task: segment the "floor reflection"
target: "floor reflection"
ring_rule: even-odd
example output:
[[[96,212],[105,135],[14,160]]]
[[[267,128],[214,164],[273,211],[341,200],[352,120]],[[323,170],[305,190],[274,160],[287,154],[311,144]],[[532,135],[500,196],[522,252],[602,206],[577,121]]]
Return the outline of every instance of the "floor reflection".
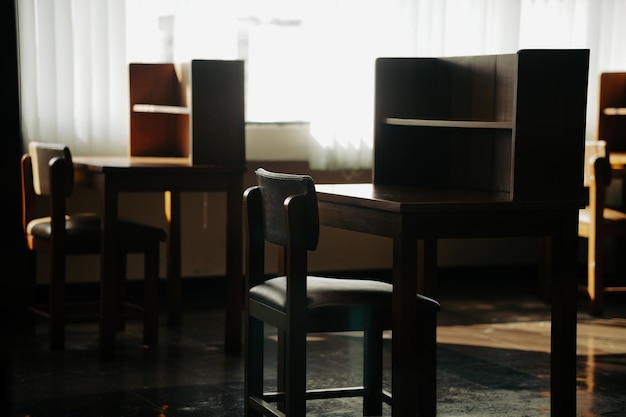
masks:
[[[2,414],[13,417],[82,416],[86,417],[155,416],[165,417],[208,416],[241,417],[243,390],[243,362],[241,358],[222,354],[223,313],[208,296],[222,292],[199,283],[197,288],[186,288],[185,297],[187,305],[181,328],[169,328],[163,316],[159,344],[156,348],[146,349],[141,346],[141,325],[132,322],[118,337],[118,361],[104,364],[97,360],[97,327],[91,323],[72,326],[68,332],[67,350],[51,353],[46,347],[46,326],[38,326],[34,335],[17,340],[10,356],[10,399]],[[532,270],[517,268],[483,272],[476,278],[476,271],[458,271],[441,274],[437,298],[441,303],[438,334],[438,417],[473,416],[550,416],[550,307],[535,296]],[[626,296],[607,297],[606,317],[594,318],[587,315],[585,300],[580,299],[578,335],[577,402],[578,416],[590,417],[626,415]],[[359,378],[361,346],[359,334],[346,333],[311,337],[309,345],[309,380],[311,384],[350,383]],[[360,403],[351,400],[311,402],[310,411],[326,416],[355,416],[360,412]],[[387,361],[390,356],[390,339],[385,342]],[[266,344],[276,343],[269,332]]]

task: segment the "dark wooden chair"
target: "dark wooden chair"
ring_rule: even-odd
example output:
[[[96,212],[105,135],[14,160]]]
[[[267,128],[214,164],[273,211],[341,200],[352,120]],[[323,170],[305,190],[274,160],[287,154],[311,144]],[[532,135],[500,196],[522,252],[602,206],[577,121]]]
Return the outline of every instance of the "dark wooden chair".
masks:
[[[302,416],[306,414],[306,401],[345,397],[363,397],[363,411],[365,415],[381,415],[384,402],[391,403],[391,393],[383,389],[383,329],[391,329],[391,307],[392,285],[381,280],[365,279],[332,278],[307,275],[307,253],[316,249],[319,235],[319,222],[314,182],[310,176],[269,172],[259,168],[256,172],[257,184],[244,192],[244,209],[247,228],[245,382],[245,410],[247,416]],[[321,389],[307,389],[307,371],[306,366],[307,334],[319,332],[337,332],[342,331],[364,331],[363,385],[355,387],[332,387]],[[415,319],[419,321],[420,350],[416,352],[428,366],[420,370],[420,382],[416,386],[424,389],[425,399],[420,408],[429,410],[434,416],[436,407],[436,320],[439,304],[431,299],[417,294],[417,308]],[[274,392],[264,392],[264,322],[275,327],[278,335],[277,388]],[[265,242],[278,245],[284,258],[284,275],[272,277],[265,273]]]
[[[21,158],[23,226],[31,259],[27,273],[34,292],[36,278],[38,253],[46,253],[49,267],[49,302],[42,305],[33,302],[33,312],[50,319],[50,349],[63,349],[65,345],[65,327],[68,322],[92,320],[98,316],[90,313],[87,303],[68,303],[66,295],[66,257],[72,255],[89,255],[100,254],[101,240],[101,218],[93,213],[67,213],[66,200],[72,195],[74,182],[72,158],[68,147],[58,144],[31,142],[28,153]],[[118,314],[115,325],[123,328],[124,319],[139,314],[143,317],[143,343],[154,344],[158,338],[158,287],[160,242],[167,240],[164,229],[132,221],[121,221],[119,228],[119,279],[117,285]],[[144,298],[142,306],[125,303],[126,257],[130,253],[141,253],[144,257]]]
[[[587,239],[587,284],[580,286],[580,290],[588,295],[590,304],[590,313],[595,316],[601,316],[604,312],[604,294],[612,292],[626,292],[626,286],[605,285],[605,265],[606,241],[611,238],[615,246],[615,266],[617,277],[623,278],[624,266],[623,256],[626,240],[626,213],[607,207],[606,200],[607,189],[612,179],[612,171],[609,161],[609,154],[607,150],[605,141],[591,141],[586,143],[586,150],[585,185],[589,191],[588,205],[583,209],[579,211],[579,237]]]

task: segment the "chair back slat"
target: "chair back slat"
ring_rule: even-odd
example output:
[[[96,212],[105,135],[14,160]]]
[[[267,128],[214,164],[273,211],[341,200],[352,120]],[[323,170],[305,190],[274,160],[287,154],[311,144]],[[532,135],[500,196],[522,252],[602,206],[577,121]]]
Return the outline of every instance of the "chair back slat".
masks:
[[[585,142],[585,153],[584,176],[584,186],[589,187],[594,180],[592,169],[590,169],[594,166],[596,158],[602,158],[609,159],[609,152],[606,141],[600,140],[591,140]],[[611,180],[610,169],[609,165],[608,170],[609,175],[602,175],[606,182],[607,186]],[[606,172],[602,173],[606,174]]]
[[[37,195],[51,195],[51,185],[52,181],[50,177],[50,165],[53,159],[57,158],[61,158],[65,160],[65,193],[67,198],[73,193],[74,173],[71,153],[68,147],[62,144],[35,142],[29,144],[29,153],[32,159],[32,173],[34,190]]]
[[[255,171],[258,186],[260,190],[263,210],[263,224],[265,237],[269,242],[286,247],[288,241],[287,230],[287,221],[285,209],[285,200],[292,196],[301,195],[305,197],[306,215],[306,235],[307,249],[316,250],[319,239],[319,219],[315,187],[313,179],[307,175],[302,175],[270,172],[260,168]]]
[[[36,200],[38,199],[34,189],[32,170],[32,157],[28,154],[22,155],[21,164],[21,174],[22,210],[22,222],[23,230],[26,231],[29,222],[35,218],[38,217]]]

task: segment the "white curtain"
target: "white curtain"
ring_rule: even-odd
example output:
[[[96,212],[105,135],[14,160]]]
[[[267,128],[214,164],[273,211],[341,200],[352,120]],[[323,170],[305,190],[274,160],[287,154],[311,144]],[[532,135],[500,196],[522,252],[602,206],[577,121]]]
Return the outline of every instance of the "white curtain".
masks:
[[[287,9],[301,19],[302,48],[292,55],[301,73],[297,95],[292,91],[284,92],[285,97],[302,97],[311,127],[310,161],[313,167],[325,169],[371,167],[374,61],[378,56],[441,56],[510,53],[522,48],[589,48],[591,52],[587,129],[587,137],[593,140],[597,125],[599,73],[610,71],[626,71],[626,24],[626,0],[246,0],[219,1],[209,0],[17,0],[18,16],[22,128],[24,140],[39,140],[68,143],[77,154],[126,155],[128,146],[129,124],[127,67],[129,62],[170,60],[183,61],[195,58],[234,59],[240,57],[239,44],[241,17],[263,14],[265,10]],[[177,24],[168,32],[166,19],[157,23],[150,16],[169,14]],[[253,97],[249,102],[264,103],[265,97]],[[273,89],[279,94],[282,85],[274,84]],[[164,32],[172,38],[163,40]],[[164,53],[163,44],[170,45]]]
[[[128,145],[128,93],[125,42],[124,0],[76,0],[19,0],[17,4],[20,71],[20,94],[23,137],[25,141],[37,140],[68,143],[76,154],[100,154],[105,155],[125,153]]]

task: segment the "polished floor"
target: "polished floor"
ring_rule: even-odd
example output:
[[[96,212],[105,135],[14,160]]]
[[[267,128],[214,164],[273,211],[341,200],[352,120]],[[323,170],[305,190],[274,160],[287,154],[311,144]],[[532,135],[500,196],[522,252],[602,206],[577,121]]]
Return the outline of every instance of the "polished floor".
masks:
[[[117,337],[117,360],[101,363],[96,352],[97,327],[93,324],[71,325],[67,335],[67,349],[61,352],[50,352],[46,346],[46,330],[43,324],[37,326],[34,333],[18,338],[8,345],[8,397],[0,415],[15,417],[124,417],[243,416],[243,362],[241,357],[224,354],[222,350],[222,318],[219,283],[194,282],[185,288],[186,307],[181,328],[168,328],[163,317],[158,346],[147,348],[141,345],[141,325],[132,322]],[[438,332],[438,416],[549,416],[549,336],[550,332],[549,307],[534,294],[534,270],[527,268],[492,268],[487,270],[447,270],[441,272],[437,297],[441,304]],[[588,316],[584,297],[579,302],[577,396],[578,416],[626,416],[626,294],[608,297],[606,315],[600,319]],[[309,341],[309,385],[329,383],[351,384],[358,380],[360,371],[359,334],[346,333],[337,335],[317,335]],[[310,401],[310,415],[335,416],[361,415],[359,400]],[[273,332],[268,331],[267,347],[271,354]]]

